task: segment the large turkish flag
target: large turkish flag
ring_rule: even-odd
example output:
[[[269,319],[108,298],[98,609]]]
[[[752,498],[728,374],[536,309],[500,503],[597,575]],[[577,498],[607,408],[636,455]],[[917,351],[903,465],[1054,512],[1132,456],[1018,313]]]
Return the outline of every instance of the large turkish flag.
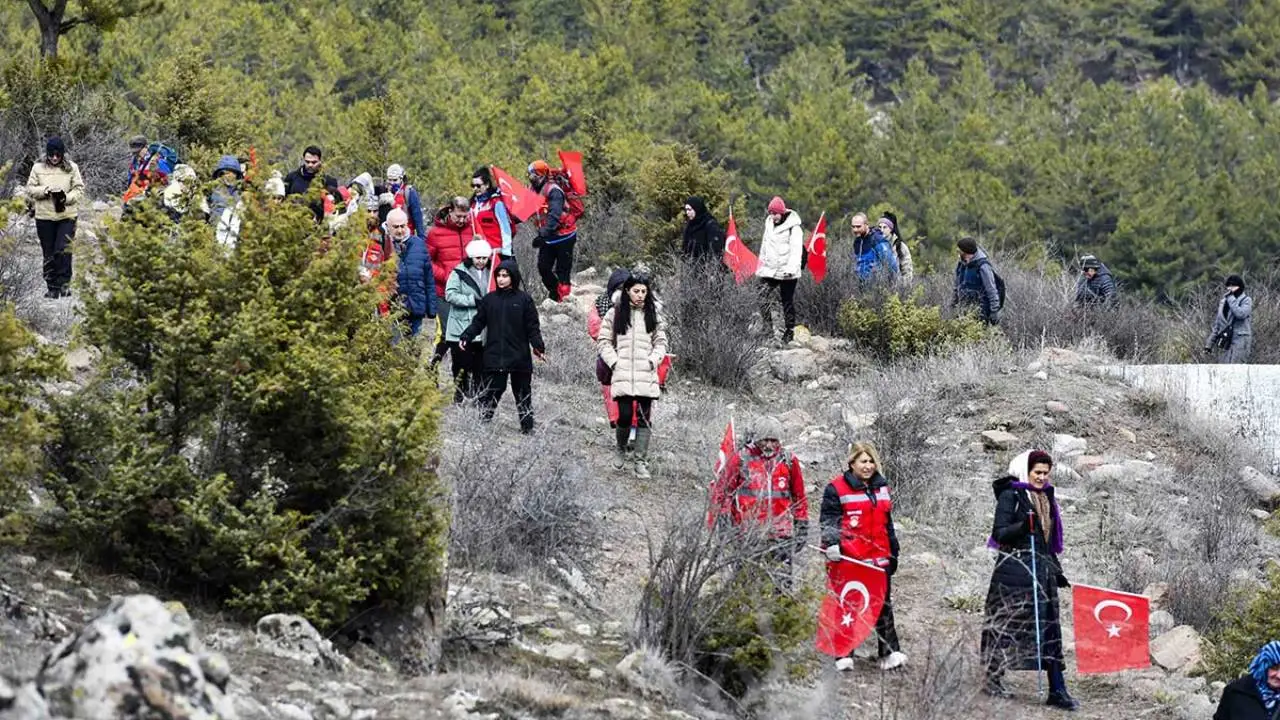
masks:
[[[523,222],[540,211],[545,203],[541,195],[530,189],[497,166],[492,166],[491,171],[511,215],[519,221]]]
[[[827,242],[825,213],[823,213],[814,229],[806,249],[808,253],[807,267],[816,283],[821,283],[827,274]]]
[[[1107,673],[1150,667],[1149,644],[1149,599],[1144,596],[1084,585],[1074,585],[1073,590],[1073,613],[1078,673]]]
[[[735,221],[731,213],[729,217],[723,259],[724,264],[734,272],[736,282],[740,284],[756,272],[759,262],[757,256],[740,241]]]
[[[872,565],[852,560],[828,563],[828,583],[827,592],[818,615],[816,645],[818,651],[837,658],[849,656],[858,646],[872,634],[883,605],[887,586],[887,577],[885,571]]]

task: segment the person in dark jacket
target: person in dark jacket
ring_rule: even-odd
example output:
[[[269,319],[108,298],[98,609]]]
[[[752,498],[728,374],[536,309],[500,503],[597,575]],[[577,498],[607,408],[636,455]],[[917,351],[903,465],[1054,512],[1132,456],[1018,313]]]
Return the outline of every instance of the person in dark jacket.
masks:
[[[1072,712],[1080,705],[1069,695],[1065,683],[1058,588],[1070,587],[1058,558],[1063,549],[1062,517],[1049,480],[1053,459],[1044,451],[1032,450],[1016,456],[1009,466],[1009,474],[992,483],[997,502],[992,532],[987,545],[999,551],[986,598],[981,645],[982,656],[986,666],[985,693],[1002,698],[1009,695],[1002,682],[1005,670],[1046,670],[1049,679],[1049,693],[1046,704]]]
[[[533,365],[530,349],[540,359],[545,360],[545,346],[541,335],[538,313],[532,297],[520,289],[521,275],[514,259],[504,259],[495,270],[495,290],[485,295],[478,304],[475,317],[459,338],[459,347],[465,352],[468,344],[483,331],[487,334],[483,353],[484,387],[481,400],[482,416],[485,422],[491,421],[509,378],[516,403],[522,432],[529,435],[534,429],[534,418],[531,399],[531,384]]]
[[[1249,673],[1227,685],[1212,720],[1280,720],[1280,642],[1272,641],[1263,646],[1249,666]]]
[[[431,259],[424,239],[409,233],[409,221],[407,213],[398,208],[389,212],[387,222],[390,235],[399,253],[397,281],[397,292],[406,309],[409,336],[416,336],[420,333],[424,318],[435,319],[437,312],[437,300]]]
[[[306,195],[310,190],[312,181],[319,176],[323,166],[322,151],[318,146],[312,145],[305,149],[300,167],[291,172],[284,177],[285,195]],[[310,205],[317,223],[322,222],[326,211],[322,200]],[[337,185],[336,179],[324,175],[321,180],[322,188],[326,190]]]
[[[891,595],[891,578],[898,568],[899,546],[892,518],[893,503],[886,480],[880,471],[881,464],[878,453],[871,443],[860,442],[851,445],[844,473],[833,479],[824,490],[820,514],[822,541],[831,569],[843,556],[875,565],[886,572],[886,590],[883,608],[876,624],[877,643],[881,669],[889,671],[907,664],[908,656],[901,651],[895,625]],[[837,659],[836,667],[840,670],[852,670],[852,657]]]
[[[1117,291],[1115,282],[1108,268],[1093,255],[1086,255],[1081,258],[1082,273],[1077,283],[1075,301],[1077,305],[1084,307],[1106,307],[1112,305],[1117,298]]]
[[[854,238],[852,257],[855,272],[860,280],[870,280],[878,278],[896,278],[899,273],[898,261],[888,238],[882,232],[879,226],[873,227],[869,225],[867,215],[858,212],[851,218],[851,227]]]
[[[984,250],[979,247],[975,239],[967,236],[958,241],[959,259],[955,272],[955,283],[953,293],[953,307],[960,309],[967,307],[977,307],[982,322],[992,325],[998,325],[1002,305],[994,269]]]
[[[686,222],[683,232],[682,253],[685,259],[699,262],[711,260],[718,261],[723,253],[725,244],[725,234],[716,220],[710,213],[703,198],[691,195],[687,200],[684,207]]]
[[[1252,343],[1252,325],[1251,318],[1253,306],[1252,298],[1244,293],[1245,288],[1243,279],[1238,275],[1230,275],[1225,282],[1226,291],[1220,303],[1204,348],[1206,354],[1212,353],[1215,348],[1224,350],[1218,362],[1225,364],[1247,363],[1251,351]]]
[[[545,203],[545,209],[534,216],[533,221],[539,231],[532,244],[538,249],[537,268],[541,279],[548,292],[549,297],[558,302],[564,301],[571,293],[571,277],[577,234],[578,216],[564,189],[553,175],[550,167],[544,160],[536,160],[527,167],[530,187],[542,197]]]

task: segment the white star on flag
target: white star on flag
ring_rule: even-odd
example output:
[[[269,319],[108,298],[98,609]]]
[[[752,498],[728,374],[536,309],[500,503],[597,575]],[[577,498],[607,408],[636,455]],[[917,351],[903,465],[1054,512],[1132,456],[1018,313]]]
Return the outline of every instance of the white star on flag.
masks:
[[[1108,638],[1116,638],[1120,637],[1120,627],[1113,623],[1107,629]]]
[[[844,627],[853,624],[854,620],[850,614],[847,613],[843,615],[841,623]]]

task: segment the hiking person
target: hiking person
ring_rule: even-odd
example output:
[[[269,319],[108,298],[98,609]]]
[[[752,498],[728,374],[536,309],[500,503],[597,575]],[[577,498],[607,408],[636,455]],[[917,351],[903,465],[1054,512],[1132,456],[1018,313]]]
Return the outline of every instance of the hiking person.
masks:
[[[273,171],[270,177],[263,183],[263,190],[266,195],[273,200],[285,198],[286,190],[283,177],[279,171]]]
[[[771,308],[772,296],[776,292],[782,305],[784,326],[782,340],[784,344],[791,341],[796,323],[794,297],[802,265],[804,233],[799,215],[795,211],[788,209],[780,196],[774,196],[768,204],[764,230],[759,255],[759,264],[755,275],[760,278],[763,302],[762,313],[766,329],[771,329],[773,325]]]
[[[955,282],[953,292],[953,307],[959,309],[970,307],[977,308],[981,321],[989,325],[998,325],[1003,302],[998,286],[997,276],[985,251],[979,247],[974,238],[966,236],[958,240],[959,259],[955,272]]]
[[[387,222],[390,236],[399,254],[397,281],[397,293],[405,307],[409,337],[415,337],[420,333],[424,318],[435,319],[437,312],[437,302],[432,264],[424,239],[409,232],[407,213],[400,209],[393,209],[388,215]]]
[[[604,292],[597,297],[588,313],[587,322],[587,333],[598,349],[599,334],[603,319],[613,306],[615,296],[620,296],[622,284],[632,275],[626,268],[618,268],[610,275]],[[596,374],[601,386],[602,395],[610,428],[618,428],[619,411],[617,402],[613,399],[611,386],[612,378],[612,371],[604,362],[598,351],[596,358]]]
[[[914,278],[914,264],[910,249],[901,236],[897,216],[893,213],[887,210],[877,222],[877,226],[882,234],[889,242],[898,262],[899,276],[904,282],[910,283]]]
[[[636,426],[633,472],[638,479],[650,479],[647,461],[651,435],[652,402],[661,395],[658,369],[667,352],[667,323],[659,308],[647,275],[631,274],[622,285],[620,297],[607,312],[601,322],[598,345],[600,357],[611,372],[611,391],[620,411],[616,428],[617,450],[613,464],[614,470],[622,470],[626,465],[633,418]]]
[[[220,158],[213,172],[215,184],[206,201],[206,210],[209,224],[214,227],[216,241],[227,247],[235,247],[241,226],[243,172],[238,158],[233,155],[225,155]]]
[[[1081,259],[1081,275],[1077,282],[1075,300],[1076,306],[1087,307],[1107,307],[1113,305],[1117,297],[1116,285],[1108,268],[1093,255],[1083,255]]]
[[[192,194],[198,186],[198,176],[194,168],[184,163],[176,166],[168,184],[161,195],[163,208],[172,220],[176,223],[181,221],[189,209]]]
[[[868,223],[868,217],[863,213],[856,213],[851,220],[854,242],[852,257],[855,273],[860,280],[867,280],[896,277],[899,272],[898,261],[888,240],[879,227],[871,227]]]
[[[532,296],[520,289],[521,277],[518,267],[512,258],[501,260],[494,272],[495,291],[485,294],[478,304],[472,321],[459,337],[459,346],[463,351],[484,332],[483,367],[481,406],[483,422],[490,422],[509,380],[516,402],[522,434],[531,434],[535,426],[531,395],[531,385],[533,364],[530,352],[545,361],[545,346],[541,334],[538,314]]]
[[[756,421],[751,440],[729,459],[725,468],[713,485],[711,502],[717,519],[725,516],[734,527],[745,530],[762,530],[773,546],[772,556],[782,567],[784,575],[778,585],[786,589],[791,586],[790,572],[795,551],[807,542],[809,516],[801,463],[782,443],[783,429],[781,422],[772,416],[765,416]]]
[[[465,399],[476,399],[481,388],[480,377],[483,370],[482,354],[485,342],[485,332],[481,331],[464,349],[459,343],[461,336],[474,319],[480,301],[486,293],[489,286],[491,268],[489,266],[492,250],[487,242],[477,238],[469,241],[465,248],[466,258],[450,272],[443,295],[449,309],[441,316],[446,318],[443,339],[451,358],[451,372],[454,382],[454,404],[460,403]]]
[[[1066,692],[1058,589],[1070,587],[1058,559],[1063,549],[1063,521],[1050,479],[1053,462],[1048,453],[1032,449],[1013,458],[1007,475],[992,482],[997,505],[988,546],[998,550],[985,605],[981,650],[986,667],[985,693],[998,697],[1009,697],[1002,681],[1005,670],[1046,670],[1049,682],[1048,705],[1073,711],[1080,705]]]
[[[72,246],[80,204],[84,197],[84,182],[78,166],[67,157],[65,145],[60,137],[54,136],[47,139],[45,158],[32,166],[26,185],[26,195],[32,203],[38,236],[43,255],[42,274],[47,288],[46,299],[68,297],[72,294],[69,287],[72,277]]]
[[[545,202],[545,209],[535,216],[535,223],[539,231],[532,244],[538,251],[537,267],[542,282],[552,300],[561,302],[570,296],[571,288],[571,276],[577,233],[578,214],[573,211],[566,192],[545,161],[537,160],[528,166],[528,175],[532,189],[540,194]]]
[[[313,181],[320,176],[323,165],[323,153],[320,147],[312,144],[304,150],[301,165],[284,177],[286,195],[304,195],[309,192]],[[310,204],[317,223],[322,222],[326,214],[324,201]],[[336,179],[321,176],[321,185],[322,191],[327,191],[330,186],[336,186]]]
[[[419,234],[425,231],[426,226],[419,194],[415,187],[408,183],[404,168],[399,164],[392,164],[386,168],[385,178],[388,191],[392,193],[394,207],[404,209],[410,218],[410,229],[413,234]]]
[[[887,481],[879,470],[882,466],[877,450],[871,443],[859,442],[850,446],[844,472],[833,479],[824,490],[820,513],[820,526],[822,543],[829,562],[829,574],[842,556],[866,562],[884,570],[886,574],[886,589],[883,608],[876,624],[877,647],[880,669],[894,670],[906,664],[909,657],[901,651],[895,625],[891,597],[891,579],[898,567],[899,545],[892,518],[893,503]],[[838,670],[851,670],[854,666],[852,656],[838,659],[836,665]]]
[[[151,154],[148,148],[148,139],[143,135],[135,135],[129,141],[130,156],[129,169],[126,188],[138,187],[140,192],[144,193],[149,181],[149,169]]]
[[[494,181],[489,167],[485,166],[476,169],[471,180],[473,199],[470,212],[470,217],[473,233],[487,241],[495,252],[499,252],[505,257],[512,257],[512,228],[510,216],[500,190]]]
[[[1280,642],[1272,641],[1264,645],[1250,663],[1248,673],[1228,684],[1224,691],[1212,720],[1277,720],[1280,716]]]
[[[1252,323],[1251,318],[1253,306],[1252,298],[1244,294],[1245,286],[1242,277],[1238,275],[1230,275],[1225,282],[1226,292],[1219,303],[1204,349],[1206,354],[1212,354],[1215,349],[1223,351],[1218,361],[1223,364],[1240,364],[1248,362],[1252,346]]]
[[[467,198],[455,195],[451,202],[438,210],[426,237],[427,248],[430,255],[437,297],[444,297],[447,284],[453,271],[467,256],[467,247],[473,237],[469,219],[470,204]],[[444,330],[448,323],[449,303],[444,303],[439,306],[438,320],[441,332],[431,360],[433,366],[442,360],[447,347],[444,337]]]
[[[720,261],[725,245],[725,235],[716,219],[711,215],[703,198],[696,196],[692,196],[687,199],[683,209],[686,221],[683,231],[681,251],[684,259],[696,262]]]

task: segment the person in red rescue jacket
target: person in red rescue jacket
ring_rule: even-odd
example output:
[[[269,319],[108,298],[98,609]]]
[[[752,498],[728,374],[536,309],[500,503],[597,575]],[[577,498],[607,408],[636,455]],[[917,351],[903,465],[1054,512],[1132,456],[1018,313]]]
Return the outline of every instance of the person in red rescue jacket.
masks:
[[[431,260],[437,297],[444,298],[450,274],[466,257],[466,245],[474,238],[469,216],[470,202],[466,197],[456,196],[452,201],[437,212],[434,221],[426,236],[426,244]],[[449,304],[441,303],[437,317],[440,330],[432,360],[432,366],[439,363],[448,347],[443,338],[448,322]]]
[[[845,472],[832,480],[824,490],[819,518],[823,545],[829,561],[829,572],[842,556],[876,565],[888,574],[883,608],[876,624],[877,643],[881,669],[892,670],[907,663],[907,655],[900,650],[891,601],[891,578],[898,566],[899,546],[892,518],[893,503],[887,481],[880,472],[881,462],[877,451],[871,443],[860,442],[851,445]],[[852,657],[837,659],[837,669],[852,670]]]
[[[558,302],[564,301],[571,293],[571,276],[577,233],[577,224],[581,207],[571,202],[564,189],[556,179],[549,165],[544,160],[536,160],[528,166],[528,174],[532,189],[541,195],[546,207],[532,219],[539,230],[532,244],[538,250],[537,270],[550,298]]]
[[[795,550],[807,542],[809,516],[801,463],[781,442],[782,424],[775,418],[766,416],[757,421],[753,433],[754,439],[728,460],[727,466],[713,487],[712,502],[718,517],[727,517],[734,527],[764,526],[769,538],[776,542],[775,557],[784,567],[786,574],[782,586],[790,587],[790,569]]]

